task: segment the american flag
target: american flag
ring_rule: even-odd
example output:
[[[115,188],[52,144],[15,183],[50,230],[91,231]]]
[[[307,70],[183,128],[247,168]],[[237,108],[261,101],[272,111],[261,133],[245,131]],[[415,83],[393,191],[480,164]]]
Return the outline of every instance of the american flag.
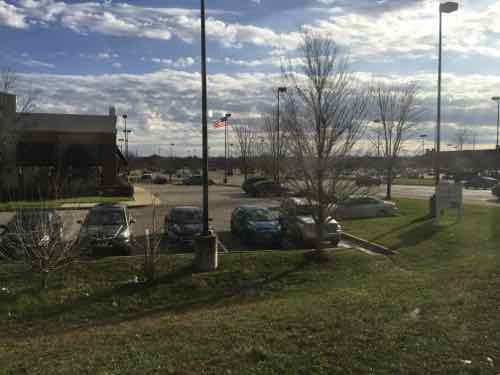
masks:
[[[213,127],[217,129],[219,128],[223,128],[225,126],[226,118],[227,117],[222,117],[222,118],[218,120],[218,121],[213,124]]]

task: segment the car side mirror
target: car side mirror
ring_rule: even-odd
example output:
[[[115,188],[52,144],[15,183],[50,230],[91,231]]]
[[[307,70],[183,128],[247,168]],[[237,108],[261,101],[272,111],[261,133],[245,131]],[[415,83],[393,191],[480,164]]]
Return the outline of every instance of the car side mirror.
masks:
[[[8,230],[7,226],[3,225],[0,225],[0,236],[1,236],[8,232]]]
[[[83,224],[83,220],[77,220],[77,224],[83,225],[81,224]]]
[[[131,218],[129,222],[131,223],[129,224],[135,224],[136,222],[137,221],[133,218]]]
[[[208,221],[211,222],[213,221],[213,218],[208,218]]]

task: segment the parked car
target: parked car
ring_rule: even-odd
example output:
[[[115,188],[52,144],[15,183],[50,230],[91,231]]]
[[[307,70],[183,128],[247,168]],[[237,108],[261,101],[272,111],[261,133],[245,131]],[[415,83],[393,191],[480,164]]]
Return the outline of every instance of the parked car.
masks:
[[[352,197],[335,206],[333,212],[335,218],[367,218],[372,217],[393,216],[397,211],[397,207],[395,203],[389,201],[385,201],[374,197],[363,196],[361,197]]]
[[[153,179],[153,183],[156,184],[166,184],[168,183],[168,179],[166,177],[162,176],[157,176]]]
[[[297,244],[313,244],[316,240],[317,236],[315,227],[314,210],[318,209],[314,204],[310,204],[308,199],[294,197],[285,199],[281,205],[281,213],[280,220],[282,227],[283,237],[291,240]],[[329,217],[324,229],[324,238],[321,240],[330,242],[333,246],[337,246],[341,238],[341,226],[333,217]]]
[[[476,176],[471,178],[465,182],[464,187],[468,189],[492,189],[496,184],[497,186],[498,182],[495,178],[489,177],[480,176]]]
[[[165,216],[165,231],[167,238],[170,242],[192,245],[196,236],[202,233],[203,227],[203,221],[202,211],[199,207],[189,206],[178,206],[173,208],[172,208],[169,214]]]
[[[203,176],[201,175],[194,175],[184,179],[182,183],[185,185],[196,185],[200,186],[203,185]],[[209,185],[212,185],[216,183],[211,179],[208,180]]]
[[[256,243],[266,245],[276,245],[281,243],[281,226],[279,222],[279,215],[264,207],[249,205],[244,205],[237,208],[232,212],[231,219],[231,234],[238,237],[244,242],[251,243]]]
[[[79,248],[82,254],[92,255],[131,255],[133,247],[133,236],[132,225],[136,222],[131,216],[126,205],[118,203],[104,203],[96,206],[89,211],[84,221],[78,221],[81,226],[78,242]]]
[[[372,176],[368,176],[366,175],[364,176],[357,176],[355,181],[357,186],[378,186],[382,183],[380,178]]]
[[[290,193],[289,189],[282,185],[274,181],[268,180],[261,181],[255,182],[252,186],[252,197],[275,197],[282,196],[286,195]]]
[[[30,251],[30,248],[34,248],[40,246],[49,246],[56,241],[62,240],[63,236],[63,226],[61,216],[53,209],[23,209],[16,212],[7,225],[0,225],[0,245],[4,254],[11,258],[15,259],[21,256],[23,251]]]
[[[144,172],[141,177],[141,180],[147,181],[151,181],[153,179],[153,175],[152,172]]]
[[[268,180],[268,178],[260,176],[255,176],[257,177],[251,177],[245,180],[243,184],[242,185],[242,190],[246,193],[250,195],[253,195],[254,191],[253,190],[253,185],[257,182],[261,181]]]
[[[500,199],[500,184],[495,185],[492,189],[492,194],[496,196],[496,197]]]

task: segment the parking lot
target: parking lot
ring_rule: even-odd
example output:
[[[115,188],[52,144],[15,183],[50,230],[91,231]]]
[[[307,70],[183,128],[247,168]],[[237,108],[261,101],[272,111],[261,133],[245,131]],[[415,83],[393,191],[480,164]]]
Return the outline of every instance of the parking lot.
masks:
[[[232,211],[237,207],[244,204],[257,204],[269,207],[279,207],[279,200],[252,198],[247,197],[240,188],[214,185],[209,187],[209,203],[211,226],[217,233],[220,241],[220,249],[229,251],[250,250],[256,248],[247,244],[243,245],[237,238],[233,238],[230,233],[230,219]],[[155,211],[156,219],[163,225],[165,215],[173,206],[184,205],[202,206],[202,186],[197,186],[169,185],[140,185],[148,189],[161,199],[161,203]],[[137,221],[132,227],[134,235],[139,245],[143,244],[145,229],[153,229],[154,211],[152,206],[141,208],[134,208],[130,210],[132,217]],[[78,221],[84,219],[89,210],[62,210],[59,212],[63,221],[64,236],[67,240],[77,238],[80,228]],[[168,247],[166,241],[162,241],[160,245],[160,252],[169,252],[190,251],[186,248]],[[15,213],[9,212],[0,212],[0,224],[7,224]],[[136,253],[142,252],[141,246],[137,246]]]

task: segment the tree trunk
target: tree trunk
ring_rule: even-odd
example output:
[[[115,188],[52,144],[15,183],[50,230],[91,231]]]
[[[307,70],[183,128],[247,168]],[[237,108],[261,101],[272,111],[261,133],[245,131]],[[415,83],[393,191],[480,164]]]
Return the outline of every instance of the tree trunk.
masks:
[[[386,194],[386,198],[387,200],[391,200],[392,185],[393,177],[393,167],[391,162],[387,170],[387,179],[386,186],[387,184]]]

